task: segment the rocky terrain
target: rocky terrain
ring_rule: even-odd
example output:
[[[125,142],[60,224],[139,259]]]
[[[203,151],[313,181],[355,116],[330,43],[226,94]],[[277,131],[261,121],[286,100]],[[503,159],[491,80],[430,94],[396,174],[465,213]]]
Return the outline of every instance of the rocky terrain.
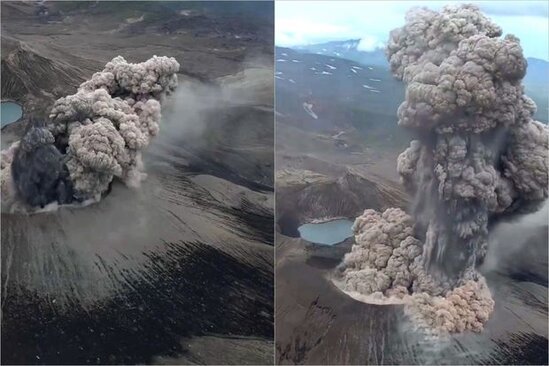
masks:
[[[396,206],[407,207],[408,199],[397,184],[374,175],[367,177],[360,172],[351,168],[339,177],[331,177],[308,170],[279,170],[276,177],[277,187],[277,196],[276,214],[278,226],[281,233],[290,236],[300,236],[296,228],[302,224],[317,220],[344,217],[353,219],[362,213],[367,207],[378,210]]]
[[[178,90],[163,103],[161,131],[143,156],[148,177],[137,191],[115,182],[102,202],[82,208],[63,207],[51,212],[29,215],[2,213],[2,364],[209,363],[270,364],[273,357],[273,127],[272,34],[273,4],[237,4],[238,11],[228,11],[229,3],[139,2],[2,2],[2,100],[13,100],[23,105],[23,119],[2,129],[2,145],[19,138],[28,126],[45,119],[55,98],[75,92],[77,86],[115,56],[121,55],[131,62],[143,61],[155,54],[175,57],[181,65]]]
[[[352,245],[352,238],[334,246],[315,245],[298,238],[290,238],[277,233],[276,281],[276,360],[280,364],[439,364],[441,359],[450,364],[543,364],[547,357],[547,284],[545,272],[547,265],[547,225],[539,225],[536,230],[524,238],[529,253],[518,263],[513,259],[517,256],[509,252],[498,258],[498,266],[483,269],[496,301],[496,308],[483,333],[477,334],[468,333],[434,341],[414,328],[405,316],[402,307],[398,305],[371,305],[354,300],[342,292],[330,281],[330,277]]]
[[[308,170],[287,170],[277,171],[276,285],[275,289],[276,345],[276,362],[280,364],[439,364],[441,359],[453,364],[540,364],[547,358],[547,267],[548,263],[547,240],[547,207],[537,214],[538,218],[526,217],[524,221],[501,224],[495,231],[485,265],[480,269],[487,279],[496,303],[496,308],[484,331],[479,334],[467,333],[435,341],[414,327],[406,317],[401,305],[373,305],[354,300],[341,291],[331,280],[346,253],[350,251],[354,241],[352,237],[332,246],[311,243],[299,237],[297,227],[303,223],[318,219],[341,216],[354,218],[361,208],[383,209],[400,200],[401,207],[407,208],[408,199],[396,182],[370,174],[359,175],[351,170],[336,178]],[[522,251],[517,258],[516,250]]]

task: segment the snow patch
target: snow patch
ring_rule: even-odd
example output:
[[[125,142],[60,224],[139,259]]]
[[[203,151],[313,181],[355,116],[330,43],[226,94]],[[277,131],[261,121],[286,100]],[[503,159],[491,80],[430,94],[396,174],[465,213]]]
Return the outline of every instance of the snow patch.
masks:
[[[305,102],[304,101],[303,106],[304,110],[313,118],[314,118],[315,120],[319,118],[318,117],[312,110],[313,104]]]

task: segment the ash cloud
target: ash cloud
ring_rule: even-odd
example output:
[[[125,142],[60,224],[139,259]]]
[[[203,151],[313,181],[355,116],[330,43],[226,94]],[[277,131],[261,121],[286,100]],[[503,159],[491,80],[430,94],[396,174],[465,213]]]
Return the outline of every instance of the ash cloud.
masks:
[[[164,128],[167,132],[158,138],[168,140],[173,136],[182,136],[196,144],[210,144],[206,135],[216,125],[212,126],[211,120],[222,120],[223,116],[229,109],[237,107],[264,107],[272,109],[273,97],[273,85],[272,60],[267,60],[258,56],[249,56],[241,64],[237,73],[217,78],[208,82],[202,82],[188,78],[180,80],[172,98],[163,105]]]
[[[417,137],[399,157],[397,166],[403,185],[415,196],[412,217],[392,208],[381,214],[367,210],[355,223],[356,244],[344,260],[342,267],[344,290],[367,294],[406,297],[414,318],[424,325],[448,332],[469,330],[480,331],[492,311],[494,304],[485,281],[476,269],[483,261],[488,248],[489,230],[499,220],[537,210],[548,195],[548,166],[549,132],[548,127],[533,119],[536,105],[525,93],[521,81],[528,67],[518,38],[510,34],[503,37],[501,28],[483,15],[475,5],[462,5],[455,7],[446,7],[440,12],[418,7],[408,12],[405,26],[392,30],[386,51],[394,77],[406,82],[406,98],[398,110],[399,125],[414,132]]]
[[[21,199],[33,207],[43,207],[52,201],[56,201],[62,204],[70,202],[73,194],[72,183],[69,177],[69,173],[63,161],[63,155],[57,150],[53,144],[55,140],[53,136],[49,130],[43,127],[35,127],[28,131],[22,139],[15,153],[11,167],[11,172],[15,186],[16,191]]]
[[[146,176],[140,154],[149,144],[152,138],[158,134],[161,114],[161,103],[167,95],[173,92],[177,85],[178,62],[173,58],[155,56],[145,62],[134,64],[119,56],[109,62],[102,71],[94,74],[91,79],[81,84],[76,94],[57,99],[44,126],[33,126],[20,141],[2,153],[2,199],[4,208],[18,202],[32,208],[43,207],[50,203],[63,204],[101,198],[115,178],[132,187],[137,187]]]

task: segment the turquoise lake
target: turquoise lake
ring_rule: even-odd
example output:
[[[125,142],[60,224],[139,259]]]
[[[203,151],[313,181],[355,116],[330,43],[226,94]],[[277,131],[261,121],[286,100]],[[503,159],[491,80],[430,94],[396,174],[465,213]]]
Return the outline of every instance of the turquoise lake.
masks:
[[[12,102],[2,102],[1,105],[0,117],[1,121],[1,125],[2,127],[6,125],[14,122],[21,118],[22,114],[22,110],[21,106],[16,103]]]
[[[346,219],[335,220],[316,224],[304,224],[298,228],[301,238],[314,243],[329,245],[333,245],[338,243],[353,235],[352,229],[353,221]]]

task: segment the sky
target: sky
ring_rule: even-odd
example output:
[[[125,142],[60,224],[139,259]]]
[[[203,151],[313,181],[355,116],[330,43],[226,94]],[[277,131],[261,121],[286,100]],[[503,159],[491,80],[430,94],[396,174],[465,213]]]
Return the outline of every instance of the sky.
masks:
[[[502,27],[504,34],[511,33],[520,38],[525,56],[549,60],[549,1],[440,1],[275,1],[275,45],[288,47],[326,42],[335,40],[362,39],[358,48],[367,51],[384,46],[391,30],[404,24],[404,17],[407,10],[414,6],[424,6],[438,11],[447,4],[472,3],[478,5],[485,14]]]

